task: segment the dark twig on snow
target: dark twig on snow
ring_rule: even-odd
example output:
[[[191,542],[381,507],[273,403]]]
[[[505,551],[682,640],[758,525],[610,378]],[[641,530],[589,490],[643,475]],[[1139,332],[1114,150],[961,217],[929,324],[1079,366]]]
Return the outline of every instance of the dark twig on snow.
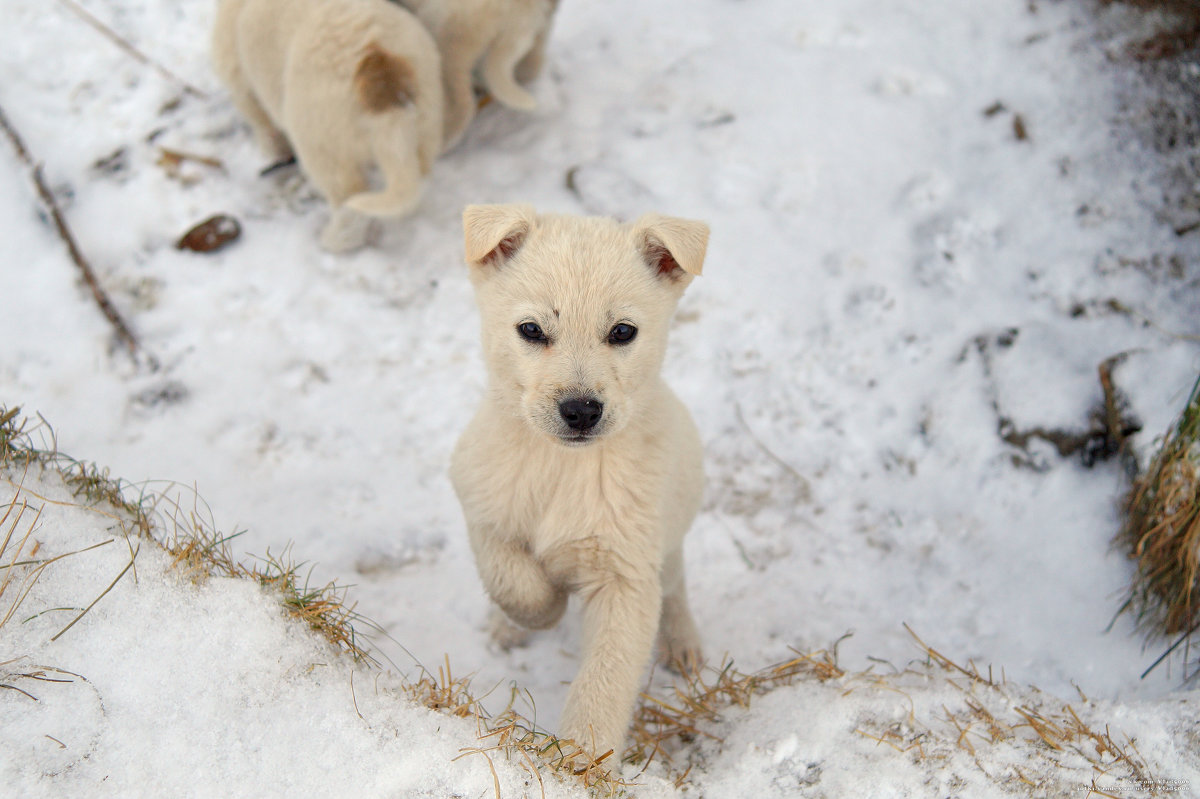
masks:
[[[115,329],[116,335],[136,362],[144,353],[140,344],[107,294],[100,285],[95,273],[77,245],[54,196],[47,186],[43,177],[41,165],[35,162],[20,136],[11,124],[2,108],[0,108],[0,124],[22,162],[30,168],[33,181],[39,196],[51,217],[59,235],[65,244],[71,259],[80,270],[94,298],[104,315]],[[155,358],[149,357],[148,362],[152,370],[156,365]]]
[[[740,403],[735,403],[734,409],[736,418],[742,428],[763,453],[787,472],[795,479],[800,490],[801,495],[804,501],[808,501],[811,497],[811,486],[808,480],[793,466],[772,450],[751,428],[746,420]]]
[[[97,18],[72,0],[59,0],[59,2],[94,29],[111,41],[124,52],[139,62],[155,69],[159,74],[182,87],[184,92],[200,99],[204,99],[208,96],[202,91],[174,73],[161,64],[151,59]]]
[[[1191,636],[1200,630],[1200,620],[1194,624],[1174,641],[1141,675],[1139,679],[1144,679],[1172,654],[1179,646],[1189,641]]]

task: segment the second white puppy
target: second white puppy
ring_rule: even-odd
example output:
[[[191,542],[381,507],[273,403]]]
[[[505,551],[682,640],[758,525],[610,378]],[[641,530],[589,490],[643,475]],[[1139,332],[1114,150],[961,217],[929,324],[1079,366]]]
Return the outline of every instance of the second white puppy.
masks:
[[[528,205],[470,206],[464,211],[465,249],[482,319],[483,351],[489,374],[487,397],[455,447],[451,471],[482,581],[491,597],[511,620],[530,628],[550,627],[562,617],[570,591],[583,599],[583,653],[580,671],[571,685],[560,729],[596,755],[621,750],[644,670],[651,659],[657,632],[661,658],[692,670],[700,664],[700,642],[686,599],[681,545],[700,504],[703,483],[701,442],[689,413],[660,377],[670,319],[685,288],[701,271],[709,231],[704,223],[652,214],[626,225],[610,219],[538,215]]]
[[[438,47],[424,26],[411,13],[385,0],[220,0],[213,32],[214,69],[231,90],[233,102],[249,121],[259,141],[272,158],[283,159],[294,153],[302,170],[329,201],[333,215],[321,234],[321,244],[332,252],[352,249],[366,242],[370,217],[402,216],[418,203],[423,181],[442,147],[443,101]],[[368,169],[377,166],[386,185],[382,191],[368,192]]]
[[[399,0],[419,17],[436,38],[441,54],[445,95],[445,147],[450,148],[459,140],[475,114],[477,106],[473,88],[473,70],[479,64],[486,89],[502,104],[520,110],[532,110],[537,102],[517,81],[526,82],[535,78],[541,68],[550,26],[558,0]]]

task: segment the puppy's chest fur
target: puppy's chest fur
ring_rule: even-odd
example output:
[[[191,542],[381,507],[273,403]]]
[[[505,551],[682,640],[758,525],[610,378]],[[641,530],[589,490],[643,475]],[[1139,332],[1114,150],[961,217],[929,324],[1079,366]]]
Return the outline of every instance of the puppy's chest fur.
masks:
[[[629,431],[640,438],[638,447],[602,445],[572,450],[552,441],[543,446],[529,447],[508,462],[495,464],[483,484],[467,487],[474,511],[493,521],[494,534],[510,538],[534,554],[554,582],[577,591],[612,580],[656,575],[662,561],[662,474],[662,441]]]

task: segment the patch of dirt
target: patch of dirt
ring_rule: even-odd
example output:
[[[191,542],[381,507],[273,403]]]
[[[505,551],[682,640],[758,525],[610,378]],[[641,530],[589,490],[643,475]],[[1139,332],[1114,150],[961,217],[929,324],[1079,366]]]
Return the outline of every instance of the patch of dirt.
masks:
[[[993,361],[997,352],[1012,348],[1021,333],[1016,327],[976,336],[963,351],[962,360],[973,350],[980,359],[988,389],[989,399],[997,419],[997,435],[1007,444],[1013,447],[1012,462],[1015,467],[1044,471],[1050,466],[1041,455],[1037,443],[1048,444],[1063,458],[1078,455],[1084,467],[1091,468],[1099,462],[1119,456],[1128,472],[1137,472],[1137,466],[1133,449],[1127,445],[1128,439],[1142,429],[1141,423],[1131,409],[1128,398],[1114,380],[1114,371],[1127,357],[1129,353],[1119,353],[1104,360],[1097,368],[1101,398],[1093,402],[1085,426],[1069,429],[1040,425],[1021,429],[1004,407],[994,371]]]

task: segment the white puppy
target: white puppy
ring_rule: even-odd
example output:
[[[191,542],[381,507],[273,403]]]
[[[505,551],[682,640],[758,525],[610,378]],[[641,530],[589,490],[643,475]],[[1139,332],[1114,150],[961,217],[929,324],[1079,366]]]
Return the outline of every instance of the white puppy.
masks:
[[[436,38],[441,53],[446,106],[445,121],[445,146],[450,148],[459,140],[477,110],[472,80],[474,68],[480,66],[485,88],[502,104],[520,110],[532,110],[537,102],[518,82],[529,82],[540,72],[551,21],[558,0],[399,0],[420,18]]]
[[[294,152],[301,168],[332,205],[332,216],[321,236],[322,245],[333,251],[353,249],[366,241],[370,217],[402,216],[416,207],[424,178],[441,149],[443,100],[438,49],[429,32],[411,13],[385,0],[220,0],[213,36],[213,59],[216,72],[230,88],[235,105],[249,121],[259,141],[271,157],[282,160]],[[368,192],[368,168],[378,167],[386,184],[382,191]]]
[[[620,754],[644,670],[650,661],[657,631],[661,658],[691,670],[701,661],[699,638],[687,604],[681,544],[700,505],[703,483],[701,442],[689,413],[660,377],[670,320],[685,287],[701,271],[709,230],[703,223],[651,214],[625,225],[609,219],[538,215],[528,205],[470,206],[464,211],[465,251],[481,314],[484,357],[490,375],[486,398],[454,450],[450,475],[463,508],[480,576],[490,596],[514,622],[529,628],[549,628],[562,617],[569,592],[578,592],[584,601],[582,666],[570,689],[560,730],[598,756],[611,749]]]

